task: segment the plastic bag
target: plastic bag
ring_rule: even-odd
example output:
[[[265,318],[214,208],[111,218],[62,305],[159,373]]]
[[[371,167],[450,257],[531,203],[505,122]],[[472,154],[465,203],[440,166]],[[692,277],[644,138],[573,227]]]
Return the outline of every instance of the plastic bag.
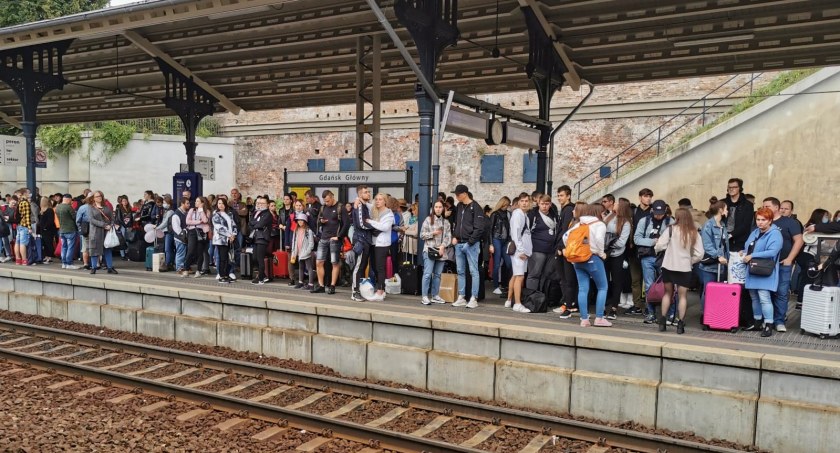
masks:
[[[743,262],[742,258],[738,252],[730,252],[728,263],[728,283],[735,284],[744,284],[748,270],[747,264]]]
[[[111,227],[107,233],[104,240],[103,247],[107,249],[115,248],[120,246],[120,241],[115,229]]]
[[[401,279],[398,273],[393,276],[393,277],[385,281],[385,292],[388,294],[401,294]]]
[[[359,291],[363,298],[367,300],[372,300],[375,295],[375,289],[373,283],[369,279],[365,278],[361,282],[359,286]]]

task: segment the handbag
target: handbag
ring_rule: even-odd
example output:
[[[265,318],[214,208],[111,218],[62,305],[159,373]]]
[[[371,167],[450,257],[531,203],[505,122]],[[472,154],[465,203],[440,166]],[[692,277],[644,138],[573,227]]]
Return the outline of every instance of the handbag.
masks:
[[[748,267],[748,271],[751,275],[760,276],[768,276],[772,275],[775,270],[776,266],[776,260],[773,258],[754,258],[749,261]]]
[[[665,287],[663,279],[661,273],[655,281],[647,291],[646,294],[646,299],[647,303],[653,304],[657,304],[661,303],[665,293]]]
[[[103,248],[109,249],[119,247],[120,243],[118,235],[115,230],[116,229],[112,228],[108,230],[103,243]]]
[[[204,241],[208,239],[208,235],[207,234],[204,230],[199,227],[195,228],[197,240],[200,241]]]
[[[82,221],[78,223],[80,235],[84,237],[88,237],[89,236],[90,226],[89,222],[85,221]]]
[[[440,260],[442,256],[440,253],[438,248],[428,248],[427,251],[427,255],[429,259],[434,260]]]
[[[704,257],[700,260],[700,264],[705,265],[711,265],[716,263],[719,261],[718,257],[715,257],[707,253],[704,253]]]

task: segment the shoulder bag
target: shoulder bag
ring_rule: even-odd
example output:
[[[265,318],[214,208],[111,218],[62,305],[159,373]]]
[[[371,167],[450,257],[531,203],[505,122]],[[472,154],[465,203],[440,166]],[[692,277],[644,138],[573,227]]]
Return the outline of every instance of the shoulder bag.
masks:
[[[776,258],[752,258],[748,264],[748,270],[749,274],[757,276],[768,276],[772,275],[776,267]],[[766,233],[760,233],[758,237],[749,245],[747,254],[752,256],[756,242]]]

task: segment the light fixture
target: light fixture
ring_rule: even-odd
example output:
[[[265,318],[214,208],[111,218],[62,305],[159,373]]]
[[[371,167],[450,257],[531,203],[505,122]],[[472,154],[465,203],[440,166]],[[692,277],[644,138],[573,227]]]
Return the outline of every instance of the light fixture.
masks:
[[[674,47],[684,47],[715,44],[751,40],[755,38],[755,33],[748,33],[748,34],[713,36],[709,36],[702,38],[677,41],[672,41]]]
[[[132,101],[135,99],[134,96],[128,95],[124,95],[122,96],[118,96],[108,97],[104,98],[104,101],[110,103],[124,102],[128,101]]]
[[[540,145],[540,137],[541,133],[539,129],[519,125],[509,122],[503,123],[504,129],[504,137],[502,143],[510,146],[528,149],[539,149]]]
[[[486,139],[488,132],[488,122],[489,118],[486,115],[455,107],[451,107],[446,122],[446,131],[478,139]]]
[[[299,80],[291,79],[287,80],[277,79],[271,79],[278,87],[287,87],[300,86],[315,85],[321,83],[320,78],[315,78],[311,79],[297,79]]]
[[[247,8],[216,13],[211,14],[206,17],[211,20],[212,20],[236,17],[249,14],[263,12],[273,9],[271,5],[261,5],[263,6],[258,6]]]
[[[39,104],[38,108],[46,108],[44,109],[53,108],[57,108],[58,106],[58,104],[53,103],[50,103],[46,104]]]

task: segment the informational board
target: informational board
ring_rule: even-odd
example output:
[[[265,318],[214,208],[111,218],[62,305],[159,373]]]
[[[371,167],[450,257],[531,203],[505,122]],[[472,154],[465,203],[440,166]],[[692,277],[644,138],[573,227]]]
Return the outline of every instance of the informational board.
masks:
[[[286,176],[286,184],[292,186],[304,186],[308,185],[321,186],[332,184],[357,184],[380,185],[405,184],[407,181],[407,171],[357,171],[335,172],[295,172],[289,171]]]
[[[200,173],[203,180],[215,181],[215,158],[211,157],[197,156],[195,158],[195,172]],[[180,171],[183,173],[188,171],[188,167],[185,163],[180,165]]]
[[[0,136],[0,166],[26,166],[27,162],[26,155],[26,143],[24,137],[14,136]]]

